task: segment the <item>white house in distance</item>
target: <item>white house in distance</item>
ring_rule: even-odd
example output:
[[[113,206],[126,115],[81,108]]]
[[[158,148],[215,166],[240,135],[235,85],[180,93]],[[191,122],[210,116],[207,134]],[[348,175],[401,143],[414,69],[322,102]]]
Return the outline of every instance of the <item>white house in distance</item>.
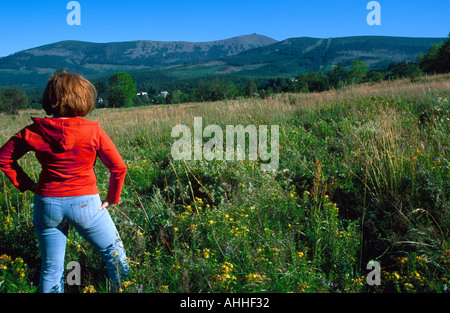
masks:
[[[162,91],[161,94],[165,99],[169,93],[166,91]]]
[[[146,92],[140,92],[135,95],[140,96],[148,95],[148,93]]]

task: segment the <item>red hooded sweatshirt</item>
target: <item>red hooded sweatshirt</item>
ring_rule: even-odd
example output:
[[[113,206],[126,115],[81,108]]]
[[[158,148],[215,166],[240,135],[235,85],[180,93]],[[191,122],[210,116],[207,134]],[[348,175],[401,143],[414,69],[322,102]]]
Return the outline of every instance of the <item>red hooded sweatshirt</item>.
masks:
[[[94,168],[97,155],[110,171],[109,189],[106,200],[113,205],[119,203],[120,195],[123,186],[126,173],[126,167],[120,155],[112,141],[97,122],[90,121],[79,117],[65,119],[53,118],[32,118],[34,123],[24,128],[10,139],[0,150],[0,168],[17,188],[23,192],[30,189],[33,183],[31,179],[23,170],[17,162],[24,154],[30,151],[35,151],[36,157],[41,164],[42,170],[39,177],[38,186],[34,193],[42,196],[51,197],[59,197],[93,195],[98,193]]]

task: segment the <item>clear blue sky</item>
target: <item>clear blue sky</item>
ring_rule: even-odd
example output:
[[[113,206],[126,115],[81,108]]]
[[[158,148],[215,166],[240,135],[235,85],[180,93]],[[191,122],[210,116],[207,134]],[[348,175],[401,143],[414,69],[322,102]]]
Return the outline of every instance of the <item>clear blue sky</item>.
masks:
[[[184,41],[212,41],[252,33],[262,34],[280,41],[287,38],[305,36],[325,38],[359,35],[376,35],[422,37],[447,37],[450,31],[450,0],[378,0],[381,6],[381,26],[369,26],[365,20],[369,12],[366,7],[370,0],[351,0],[347,1],[329,0],[138,0],[123,1],[113,0],[78,0],[81,6],[81,26],[68,26],[66,18],[70,11],[66,7],[70,0],[0,0],[0,57],[22,50],[63,40],[79,40],[95,42],[105,42],[139,40]]]

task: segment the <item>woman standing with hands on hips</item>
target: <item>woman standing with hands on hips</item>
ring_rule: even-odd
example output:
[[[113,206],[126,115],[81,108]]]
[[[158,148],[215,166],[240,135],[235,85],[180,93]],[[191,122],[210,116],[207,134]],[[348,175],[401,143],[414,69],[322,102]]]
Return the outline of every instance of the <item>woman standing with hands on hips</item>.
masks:
[[[83,118],[93,110],[97,92],[91,83],[79,75],[64,72],[52,76],[49,80],[42,99],[42,106],[49,118],[32,118],[34,123],[24,128],[10,139],[0,150],[0,168],[17,188],[22,192],[29,190],[35,193],[33,220],[40,248],[42,262],[39,287],[41,292],[64,292],[64,259],[69,223],[101,254],[105,262],[114,291],[118,289],[129,271],[122,242],[107,209],[114,204],[118,204],[126,173],[126,167],[112,140],[97,123]],[[42,168],[37,184],[28,176],[16,161],[29,151],[33,151]],[[110,171],[109,186],[106,199],[101,201],[97,187],[94,167],[97,156]]]

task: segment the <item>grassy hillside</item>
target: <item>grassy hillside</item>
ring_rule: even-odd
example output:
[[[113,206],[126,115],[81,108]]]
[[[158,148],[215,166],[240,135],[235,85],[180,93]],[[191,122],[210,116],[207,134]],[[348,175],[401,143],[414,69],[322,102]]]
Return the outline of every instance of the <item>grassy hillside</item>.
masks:
[[[336,65],[341,63],[346,67],[351,66],[353,60],[358,59],[366,64],[368,70],[375,69],[385,70],[392,62],[413,61],[421,53],[427,52],[430,46],[442,43],[443,38],[415,38],[393,37],[362,36],[358,37],[329,38],[325,39],[304,37],[300,38],[293,38],[269,45],[245,51],[239,54],[205,62],[190,64],[180,64],[160,69],[156,69],[149,71],[144,69],[131,73],[140,84],[150,84],[154,82],[177,82],[183,85],[182,80],[193,80],[208,77],[219,76],[234,81],[249,77],[265,79],[272,77],[290,77],[311,72],[320,72],[327,73]]]
[[[449,123],[450,75],[430,77],[427,84],[394,80],[388,89],[385,83],[320,93],[279,95],[265,100],[255,99],[114,110],[96,110],[89,118],[99,121],[118,147],[129,168],[121,204],[110,210],[127,249],[133,277],[123,285],[122,292],[448,292],[449,262],[449,200]],[[180,123],[192,127],[194,117],[203,117],[203,125],[216,124],[225,129],[227,125],[280,125],[280,163],[277,172],[261,172],[259,161],[176,161],[171,158],[171,128]],[[32,193],[18,193],[1,174],[3,188],[0,192],[0,271],[1,291],[33,291],[38,280],[39,254],[32,224]],[[70,292],[106,292],[105,270],[100,257],[71,229],[68,242],[66,261],[78,260],[82,267],[82,286],[66,288]],[[30,115],[44,116],[42,111],[26,112],[18,117],[0,116],[0,139],[2,143],[30,122]],[[369,286],[366,282],[368,260],[381,262],[381,286]],[[39,167],[32,155],[27,155],[19,162],[32,177],[37,178]],[[98,162],[96,166],[99,187],[103,196],[107,192],[108,176],[105,167]]]
[[[158,68],[176,64],[182,64],[209,61],[237,54],[253,48],[275,43],[274,39],[261,35],[252,34],[221,40],[206,42],[187,42],[153,41],[145,40],[125,42],[97,43],[74,41],[64,41],[22,51],[0,59],[0,85],[11,85],[32,86],[38,84],[45,84],[49,76],[56,70],[62,68],[67,68],[68,71],[80,73],[90,78],[111,75],[116,72]]]
[[[341,63],[348,67],[354,59],[358,59],[364,62],[369,69],[386,68],[391,62],[411,61],[415,59],[418,54],[428,51],[429,47],[437,43],[441,45],[443,38],[413,38],[370,36],[358,36],[356,37],[330,38],[326,39],[312,38],[291,38],[272,45],[244,52],[238,55],[227,58],[224,62],[230,66],[244,66],[260,64],[259,68],[251,70],[244,70],[241,75],[292,75],[309,72],[330,71],[333,65]]]
[[[348,67],[354,59],[358,59],[366,63],[368,69],[387,68],[389,63],[414,60],[419,53],[425,52],[434,44],[441,44],[444,38],[417,38],[368,36],[333,38],[324,39],[303,37],[299,38],[292,38],[279,42],[261,35],[247,35],[224,40],[200,43],[140,41],[111,43],[102,44],[73,41],[66,41],[27,50],[0,59],[0,85],[17,85],[25,87],[44,85],[48,78],[56,69],[66,68],[70,71],[83,74],[91,79],[109,76],[118,71],[124,71],[137,74],[144,85],[154,81],[154,76],[167,76],[167,81],[210,77],[218,75],[248,77],[288,77],[311,72],[327,72],[335,65],[341,63]]]

